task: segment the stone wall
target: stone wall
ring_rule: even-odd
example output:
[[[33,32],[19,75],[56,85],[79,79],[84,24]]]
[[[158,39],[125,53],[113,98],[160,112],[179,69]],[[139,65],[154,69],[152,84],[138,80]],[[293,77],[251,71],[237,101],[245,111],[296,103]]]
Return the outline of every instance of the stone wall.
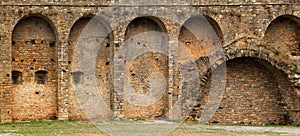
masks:
[[[164,115],[165,115],[168,110],[168,84],[160,85],[161,80],[157,77],[168,79],[168,59],[165,53],[167,53],[167,37],[164,36],[165,29],[162,23],[155,18],[151,18],[141,17],[142,18],[137,18],[130,23],[127,28],[125,34],[126,43],[122,46],[130,46],[124,56],[130,58],[131,62],[127,62],[127,59],[124,66],[129,65],[129,72],[124,69],[124,74],[128,76],[131,87],[124,86],[124,96],[125,100],[124,105],[124,115],[125,119],[155,119]],[[139,53],[144,46],[150,49],[163,51],[160,53],[154,51],[141,54],[137,57],[134,55]],[[134,94],[149,95],[149,100],[140,101],[139,98],[134,98]],[[152,93],[158,91],[163,93],[159,95]],[[146,102],[146,105],[141,104]],[[156,81],[152,79],[155,77]]]
[[[226,62],[227,67],[226,68],[227,72],[226,81],[226,89],[222,101],[213,117],[207,122],[220,123],[258,124],[287,124],[293,122],[292,113],[291,109],[295,109],[295,102],[298,98],[293,98],[295,91],[289,83],[285,83],[286,77],[282,73],[278,71],[263,60],[245,57],[234,59]],[[210,76],[208,82],[206,85],[204,90],[199,99],[201,102],[200,112],[198,115],[205,112],[210,112],[204,110],[205,104],[209,101],[208,97],[212,79]],[[219,80],[217,78],[212,80]]]
[[[56,68],[57,64],[56,55],[56,38],[55,33],[52,27],[46,21],[39,17],[28,17],[23,19],[18,23],[14,29],[12,36],[12,79],[13,84],[12,97],[13,101],[12,114],[12,120],[15,121],[35,119],[56,119],[57,103],[56,98],[57,100],[57,73]]]
[[[67,5],[65,6],[74,5],[79,6],[83,5],[100,6],[105,6],[114,4],[135,5],[145,4],[154,5],[161,5],[173,3],[171,4],[176,5],[182,5],[180,4],[189,5],[235,5],[262,4],[285,4],[298,3],[298,1],[296,0],[280,0],[276,1],[270,0],[234,0],[228,1],[208,0],[197,0],[177,1],[170,0],[160,1],[156,0],[152,1],[140,1],[120,0],[100,0],[102,1],[96,0],[81,1],[73,0],[62,0],[58,1],[48,0],[34,0],[29,3],[27,1],[23,1],[21,2],[17,1],[3,0],[0,4],[7,5]]]
[[[71,78],[73,86],[71,88],[71,95],[69,111],[69,119],[76,120],[87,120],[87,117],[82,113],[81,108],[77,100],[78,93],[75,92],[81,87],[74,87],[77,86],[84,86],[86,81],[87,83],[90,78],[95,78],[96,75],[97,83],[97,87],[101,97],[102,97],[105,104],[112,108],[112,100],[111,71],[111,63],[112,49],[111,42],[112,38],[110,35],[110,28],[106,28],[104,22],[99,18],[94,18],[90,15],[79,19],[73,26],[70,33],[69,42],[69,51],[68,55],[69,59],[68,63],[70,67],[68,68],[71,72]],[[90,61],[94,61],[98,64],[91,63],[96,65],[96,72],[94,69],[90,70]],[[96,59],[90,59],[93,57],[83,53],[87,53],[97,55]],[[96,52],[90,51],[95,48]],[[89,97],[87,96],[81,96],[84,97]]]
[[[170,110],[180,116],[186,116],[191,109],[201,112],[201,101],[205,101],[205,94],[209,94],[204,84],[209,83],[209,69],[215,69],[225,61],[229,62],[227,89],[224,95],[236,98],[229,101],[223,100],[222,106],[211,120],[220,123],[252,123],[256,124],[267,123],[299,123],[299,85],[299,24],[300,8],[296,1],[233,1],[229,2],[209,1],[186,1],[172,2],[172,7],[169,0],[161,3],[155,1],[135,3],[131,1],[45,1],[23,2],[3,0],[1,4],[0,35],[1,46],[0,51],[0,89],[1,93],[0,116],[1,122],[37,119],[64,119],[85,120],[90,116],[94,118],[109,118],[114,117],[130,119],[155,119],[172,118],[164,115]],[[126,91],[133,92],[128,89],[124,89],[124,78],[128,78],[133,90],[142,94],[152,89],[151,84],[158,84],[159,79],[166,79],[159,84],[165,86],[163,96],[157,103],[149,107],[140,107],[126,103]],[[148,52],[136,58],[130,63],[125,63],[131,71],[125,71],[118,64],[121,59],[116,59],[126,46],[135,47],[147,45],[163,52]],[[96,85],[95,95],[102,96],[102,104],[107,106],[107,112],[102,114],[90,114],[85,112],[84,108],[96,105],[92,100],[87,100],[86,105],[82,106],[82,102],[78,98],[88,98],[94,95],[93,93],[85,92],[85,88]],[[254,96],[235,97],[235,94],[248,94],[252,91],[269,99],[263,106],[244,103],[243,107],[251,109],[251,112],[239,111],[238,107],[233,105],[235,101],[241,101],[252,100],[259,104],[261,99],[254,100]],[[190,71],[190,64],[184,63],[185,59],[196,62],[199,83],[188,82],[195,80],[194,76],[184,73]],[[235,81],[245,86],[244,82],[250,82],[253,87],[250,91],[244,93],[235,85]],[[48,77],[46,84],[37,84],[35,75],[43,75],[43,71]],[[238,57],[249,57],[264,60],[260,65],[252,66],[257,63],[256,59],[250,62],[241,61]],[[146,37],[139,33],[148,31],[157,30],[165,34]],[[181,56],[182,48],[190,52],[190,56]],[[260,88],[269,88],[274,93],[260,92]],[[91,19],[97,22],[86,23],[99,12],[101,17]],[[160,78],[153,82],[147,79],[152,75]],[[253,108],[262,110],[266,109],[269,112],[253,112]],[[248,76],[242,73],[249,71],[254,71],[252,76]],[[201,97],[196,102],[195,93],[200,93]],[[269,71],[274,71],[281,74],[271,76]],[[88,56],[80,51],[90,51],[92,55]],[[230,116],[239,113],[246,113],[235,118]],[[88,57],[94,57],[95,61],[88,62]],[[117,3],[121,4],[118,8],[110,7]],[[285,100],[286,107],[280,103],[281,99]],[[232,108],[236,112],[232,112],[223,107]],[[234,69],[243,67],[246,70],[240,71]],[[280,109],[278,113],[272,114],[275,109]],[[136,19],[141,19],[139,23],[134,25]],[[18,27],[23,23],[29,27]],[[184,92],[187,87],[192,92]],[[97,109],[92,109],[93,113],[98,113]],[[265,120],[267,115],[273,120]],[[124,56],[131,56],[130,51]],[[91,65],[81,65],[89,62]],[[85,25],[86,33],[82,30]],[[281,77],[277,82],[272,81]],[[94,78],[96,82],[89,82]],[[22,81],[19,76],[22,72]],[[138,48],[133,52],[138,53]],[[196,20],[200,15],[200,21]],[[80,37],[81,34],[88,37]],[[132,40],[131,36],[137,39]],[[205,35],[210,32],[210,36]]]

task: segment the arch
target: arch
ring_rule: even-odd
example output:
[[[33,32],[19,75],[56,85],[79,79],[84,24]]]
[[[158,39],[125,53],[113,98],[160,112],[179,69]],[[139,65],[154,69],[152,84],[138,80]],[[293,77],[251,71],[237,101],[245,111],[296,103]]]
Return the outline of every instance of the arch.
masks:
[[[75,42],[79,39],[84,39],[90,37],[96,36],[99,37],[99,35],[103,37],[109,37],[113,38],[112,30],[109,24],[101,17],[97,15],[89,14],[84,16],[83,16],[76,20],[72,26],[69,35],[69,45],[73,45],[75,44],[71,42]],[[94,27],[97,27],[103,31],[103,30],[107,33],[102,33],[96,30],[91,29]]]
[[[144,95],[148,93],[155,88],[152,83],[151,79],[160,76],[167,81],[169,77],[168,72],[168,56],[167,54],[168,50],[167,46],[168,40],[167,31],[165,26],[162,21],[155,17],[151,16],[144,16],[142,17],[138,17],[132,20],[127,27],[124,35],[125,39],[125,45],[129,52],[132,52],[129,54],[123,54],[129,58],[134,55],[131,62],[126,61],[125,65],[129,65],[129,71],[124,71],[125,77],[129,79],[129,83],[131,87],[124,89],[124,113],[125,119],[155,119],[164,118],[169,108],[169,101],[170,97],[168,95],[168,83],[166,83],[166,87],[164,87],[160,90],[154,90],[159,92],[163,95],[158,95],[162,98],[152,98],[158,100],[152,103],[152,100],[145,101],[145,105],[141,105],[134,103],[140,99],[140,97],[132,101],[127,99],[132,93],[136,93],[139,95]],[[149,48],[154,49],[149,51],[144,52],[139,49],[147,49]]]
[[[33,72],[33,70],[46,69],[50,72],[49,78],[55,82],[57,82],[57,71],[56,73],[57,65],[57,57],[56,53],[57,47],[57,37],[56,32],[51,22],[45,17],[41,15],[31,15],[23,18],[18,22],[14,28],[12,35],[12,64],[13,70],[19,69],[19,70],[27,71]],[[33,74],[26,73],[24,77],[24,82],[31,82],[30,75],[32,76]]]
[[[220,44],[222,45],[223,43],[223,33],[221,28],[217,21],[212,18],[212,17],[205,15],[204,16],[210,24],[214,30],[217,35],[219,39]]]
[[[297,122],[298,118],[294,113],[293,109],[297,109],[299,105],[299,99],[296,94],[297,94],[288,77],[284,72],[278,69],[268,62],[260,58],[246,57],[239,57],[233,58],[226,61],[227,74],[226,81],[226,89],[221,103],[219,108],[209,122],[214,123],[254,124],[258,125],[265,124],[291,124]],[[199,97],[199,101],[196,109],[201,113],[196,114],[200,117],[203,112],[202,106],[207,102],[211,79],[211,75],[209,73],[208,80],[204,88]]]
[[[178,46],[178,53],[179,59],[182,63],[180,65],[182,69],[188,70],[192,68],[192,67],[196,67],[195,71],[198,75],[193,77],[182,80],[180,84],[186,88],[196,88],[199,90],[192,90],[194,98],[185,99],[182,103],[185,104],[190,103],[190,101],[197,102],[197,96],[203,87],[203,85],[207,79],[207,73],[206,75],[207,70],[215,66],[218,62],[222,62],[224,58],[222,50],[223,39],[223,35],[222,31],[220,27],[216,21],[210,17],[206,15],[197,15],[189,18],[185,21],[181,27],[180,32],[178,38],[179,43]],[[191,105],[189,110],[188,108],[182,110],[188,111],[192,111],[191,112],[189,117],[194,118],[196,113],[195,111],[199,111],[198,110],[196,105],[194,110]],[[200,82],[198,87],[189,81],[193,78]],[[196,62],[194,63],[189,63],[189,61]],[[182,76],[186,73],[181,73]],[[222,88],[221,85],[217,87]]]
[[[112,84],[111,67],[114,47],[113,42],[114,37],[110,26],[104,19],[99,16],[92,15],[88,15],[80,18],[74,23],[70,31],[69,38],[69,68],[72,72],[73,83],[79,86],[85,85],[83,81],[87,81],[90,77],[96,76],[97,80],[97,86],[100,94],[102,98],[106,105],[111,109],[114,107],[112,107],[113,95]],[[87,120],[83,112],[77,112],[81,111],[80,106],[76,100],[72,99],[74,104],[70,106],[70,113],[69,118],[73,120]],[[90,63],[96,67],[96,73],[93,71],[86,71],[86,67],[92,67],[90,66],[85,66],[84,57],[86,51],[91,49],[96,51],[96,58],[95,62]],[[77,79],[80,79],[80,82],[75,81],[73,77],[77,76]],[[101,118],[108,118],[106,117],[98,117]],[[96,75],[90,75],[94,73]],[[71,95],[75,95],[75,93]]]
[[[13,99],[14,106],[12,116],[12,121],[19,121],[35,119],[56,119],[57,105],[57,86],[58,82],[57,63],[57,33],[52,22],[46,17],[42,15],[38,14],[33,14],[28,16],[24,16],[16,25],[13,30],[11,41],[12,45],[12,71],[18,70],[23,73],[22,76],[22,84],[14,87],[14,95],[12,95]],[[42,75],[41,71],[47,71],[46,80],[36,80]],[[32,106],[28,105],[24,105],[24,102],[29,103],[33,103],[34,107],[39,107],[36,109],[31,109]],[[21,99],[24,101],[19,101]],[[27,97],[23,97],[26,95]]]
[[[138,17],[132,20],[126,28],[125,35],[125,40],[127,40],[131,35],[131,37],[135,35],[143,32],[156,31],[160,32],[167,33],[167,30],[164,24],[160,19],[153,16],[145,16],[141,17]],[[144,30],[141,28],[146,25],[149,30],[146,29]],[[141,30],[136,30],[139,29]]]
[[[14,26],[13,31],[11,37],[12,41],[12,45],[16,44],[14,42],[14,38],[15,38],[17,37],[13,35],[17,33],[17,32],[14,31],[19,31],[21,28],[18,29],[17,27],[22,26],[27,22],[28,23],[31,19],[31,21],[36,20],[40,20],[47,24],[51,30],[49,32],[53,33],[52,35],[54,38],[55,40],[54,41],[55,43],[57,39],[58,41],[58,33],[56,28],[52,21],[46,16],[45,16],[41,14],[32,14],[24,16],[22,18],[18,20]],[[31,35],[33,35],[37,36],[38,32],[33,32],[35,33]],[[35,39],[41,39],[39,38],[32,38]],[[27,29],[25,28],[23,28],[23,29]],[[32,29],[31,31],[33,31]]]
[[[288,54],[294,56],[300,56],[300,18],[297,17],[293,15],[281,15],[272,21],[268,26],[266,32],[265,30],[265,35],[264,40],[271,46],[270,48],[274,50],[283,54]]]
[[[201,58],[201,57],[205,57],[214,52],[222,48],[223,38],[223,34],[220,27],[216,21],[210,17],[205,15],[203,16],[198,15],[190,18],[187,20],[185,22],[182,26],[180,30],[179,38],[180,44],[184,45],[189,51],[195,60],[197,60]]]
[[[293,65],[293,63],[282,59],[283,58],[287,59],[282,52],[280,53],[270,47],[273,45],[267,44],[259,39],[255,38],[247,37],[243,37],[245,38],[238,39],[230,44],[223,48],[225,52],[226,57],[225,60],[228,60],[240,57],[249,57],[258,58],[264,60],[268,62],[278,69],[282,70],[283,71],[287,74],[291,74],[290,71],[293,67],[289,67],[289,65]],[[287,58],[290,59],[292,58]]]

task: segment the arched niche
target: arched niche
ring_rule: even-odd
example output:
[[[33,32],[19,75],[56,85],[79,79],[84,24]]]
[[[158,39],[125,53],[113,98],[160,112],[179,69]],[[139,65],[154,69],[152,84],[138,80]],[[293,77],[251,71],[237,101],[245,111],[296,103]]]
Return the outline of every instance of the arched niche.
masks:
[[[130,87],[125,86],[124,91],[124,113],[125,119],[163,119],[169,108],[169,100],[168,91],[169,87],[168,80],[169,76],[168,75],[168,47],[167,49],[168,38],[166,29],[162,21],[155,17],[148,16],[134,18],[127,27],[125,34],[125,44],[124,46],[128,49],[126,54],[124,54],[129,60],[126,60],[125,65],[128,65],[130,71],[124,71],[126,80],[128,80]],[[160,94],[155,97],[150,94],[153,92],[157,92]],[[159,86],[163,86],[159,89],[154,86]],[[130,99],[131,95],[135,97],[134,99]],[[144,104],[140,103],[143,98],[143,103]],[[130,58],[131,60],[129,63]],[[161,77],[158,79],[156,78]]]
[[[248,57],[243,57],[239,58],[235,58],[226,62],[226,88],[220,104],[216,112],[212,111],[204,111],[205,104],[210,101],[217,101],[213,98],[209,100],[208,97],[211,87],[212,80],[218,81],[218,78],[212,79],[211,73],[209,73],[208,80],[204,88],[199,96],[198,112],[197,117],[201,117],[204,112],[214,113],[212,117],[206,121],[211,123],[232,124],[251,124],[255,125],[270,124],[291,124],[299,118],[292,112],[297,107],[296,103],[300,100],[298,99],[295,91],[286,74],[270,64],[266,61],[261,59]],[[218,73],[214,73],[216,77],[218,77]]]
[[[269,25],[265,33],[265,35],[264,40],[270,45],[268,45],[272,50],[273,51],[278,55],[283,55],[300,56],[300,20],[298,17],[291,15],[282,15],[273,20]]]
[[[193,57],[194,60],[198,60],[203,57],[207,57],[210,54],[222,49],[223,37],[223,35],[220,27],[216,21],[210,17],[205,15],[198,15],[200,16],[195,16],[188,19],[183,25],[180,30],[179,39],[180,45],[183,46],[188,49],[188,50],[190,54],[189,55]]]
[[[13,31],[12,38],[12,64],[13,69],[21,69],[27,72],[20,71],[24,73],[24,82],[32,82],[32,77],[34,70],[45,69],[49,72],[49,79],[57,83],[57,75],[56,71],[57,67],[56,60],[57,57],[56,52],[56,33],[51,24],[45,17],[41,16],[28,16],[30,17],[25,17],[18,22]]]
[[[112,110],[113,106],[112,104],[113,98],[112,78],[111,74],[113,51],[114,48],[113,43],[113,36],[112,31],[109,25],[105,20],[98,16],[89,15],[80,18],[74,23],[71,29],[69,37],[69,64],[71,73],[72,83],[77,86],[74,90],[78,92],[78,89],[87,88],[89,86],[86,86],[91,79],[95,80],[97,84],[93,84],[93,86],[97,87],[98,92],[105,105]],[[77,100],[88,96],[76,96],[75,92],[73,92],[71,101],[75,104],[70,106],[70,118],[74,120],[85,120],[88,118],[81,112],[76,112],[82,110],[78,104]],[[92,117],[95,118],[104,118],[99,116],[100,117]],[[95,77],[97,79],[92,79]]]
[[[12,98],[14,106],[13,105],[12,115],[13,121],[19,121],[35,119],[56,119],[57,105],[57,55],[56,56],[57,40],[56,31],[52,23],[48,18],[41,15],[31,15],[22,18],[15,26],[12,35],[12,70],[22,72],[22,84],[14,85]],[[37,73],[35,72],[40,70],[47,71],[47,81],[42,84],[36,82],[36,77]]]
[[[194,117],[196,113],[198,106],[193,102],[197,101],[197,96],[201,90],[203,82],[207,79],[205,76],[206,71],[211,67],[211,64],[214,64],[217,57],[216,52],[222,51],[223,35],[220,27],[216,21],[210,17],[205,15],[197,15],[199,16],[194,16],[186,20],[181,27],[178,39],[179,42],[178,47],[179,64],[181,69],[182,80],[180,82],[183,94],[181,94],[186,96],[186,98],[183,98],[183,104],[188,106],[183,106],[183,111],[187,111],[192,113],[184,113],[186,114],[190,114],[190,117]],[[197,107],[196,109],[193,109],[193,105]]]

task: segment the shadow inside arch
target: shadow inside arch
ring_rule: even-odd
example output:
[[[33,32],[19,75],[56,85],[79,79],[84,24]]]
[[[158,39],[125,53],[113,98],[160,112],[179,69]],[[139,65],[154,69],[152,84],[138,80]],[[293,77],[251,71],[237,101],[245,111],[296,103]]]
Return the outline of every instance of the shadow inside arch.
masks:
[[[226,61],[226,90],[222,99],[222,101],[214,114],[206,123],[252,124],[256,125],[267,124],[292,124],[297,122],[298,116],[293,110],[299,106],[299,99],[296,94],[295,90],[289,80],[288,76],[282,71],[273,66],[268,62],[259,58],[249,57],[237,57]],[[195,108],[197,118],[201,118],[206,113],[204,105],[214,99],[209,99],[209,95],[212,81],[211,74],[208,73],[206,84],[198,99],[198,104]]]

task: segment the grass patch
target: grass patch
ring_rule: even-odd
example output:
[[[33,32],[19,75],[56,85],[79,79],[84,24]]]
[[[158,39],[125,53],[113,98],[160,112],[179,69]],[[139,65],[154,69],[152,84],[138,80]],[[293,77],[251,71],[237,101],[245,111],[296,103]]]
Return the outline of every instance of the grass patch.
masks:
[[[112,129],[109,134],[120,134],[129,135],[127,134],[143,135],[149,132],[154,135],[158,132],[165,132],[165,128],[171,127],[171,125],[174,125],[175,130],[166,135],[175,136],[179,136],[183,135],[192,136],[200,136],[198,135],[211,136],[220,135],[224,136],[228,135],[232,136],[247,135],[270,136],[279,135],[283,133],[267,132],[257,132],[253,131],[249,132],[245,131],[232,131],[231,129],[227,130],[227,127],[231,127],[247,126],[251,127],[251,125],[229,124],[212,124],[202,125],[198,122],[192,122],[186,121],[179,125],[181,126],[176,126],[176,123],[172,123],[168,124],[159,123],[155,124],[155,121],[110,121],[94,122],[94,124],[89,122],[62,121],[55,120],[53,121],[37,121],[33,120],[29,122],[20,122],[8,123],[0,124],[0,134],[8,133],[13,134],[28,136],[58,136],[56,135],[65,136],[76,136],[81,135],[85,136],[96,135],[103,136],[105,135],[104,130],[102,133],[101,130],[107,128],[107,133]],[[260,126],[268,128],[277,126],[279,127],[299,129],[300,125],[290,126],[266,125],[268,126]],[[98,129],[98,127],[102,129]]]
[[[91,124],[89,123],[80,122],[66,121],[33,121],[35,120],[28,122],[17,122],[0,124],[0,133],[19,134],[19,135],[32,136],[45,136],[64,135],[71,135],[83,133],[90,133],[101,134],[101,132]]]

